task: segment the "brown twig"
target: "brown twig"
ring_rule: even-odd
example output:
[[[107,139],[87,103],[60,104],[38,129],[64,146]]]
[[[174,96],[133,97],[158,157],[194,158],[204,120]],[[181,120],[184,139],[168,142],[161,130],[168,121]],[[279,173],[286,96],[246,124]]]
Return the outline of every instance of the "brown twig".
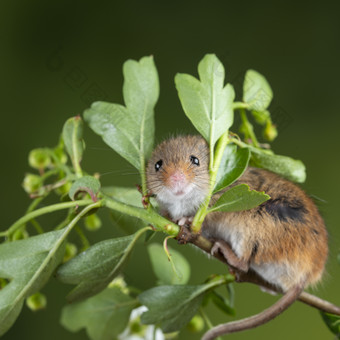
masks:
[[[322,311],[340,316],[340,307],[333,304],[327,301],[306,292],[302,292],[298,299],[300,301]],[[246,273],[240,271],[235,268],[231,268],[235,274],[236,280],[238,282],[245,282],[252,283],[278,293],[282,293],[277,287],[273,286],[256,274],[254,271],[250,270]],[[210,241],[203,237],[199,235],[195,237],[190,237],[186,234],[185,241],[193,244],[207,253],[211,254],[211,249],[213,245]],[[215,253],[214,255],[217,259],[226,264],[230,267],[223,255],[219,253]]]

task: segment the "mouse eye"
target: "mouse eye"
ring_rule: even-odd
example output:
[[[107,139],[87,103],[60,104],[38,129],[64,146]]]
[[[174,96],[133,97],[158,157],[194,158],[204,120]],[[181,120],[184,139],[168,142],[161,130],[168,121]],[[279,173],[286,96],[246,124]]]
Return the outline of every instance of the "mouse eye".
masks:
[[[155,169],[157,173],[161,168],[163,163],[163,162],[164,161],[160,160],[159,161],[155,163]]]
[[[201,165],[200,164],[199,159],[196,157],[192,155],[191,154],[190,159],[191,163],[197,166]]]

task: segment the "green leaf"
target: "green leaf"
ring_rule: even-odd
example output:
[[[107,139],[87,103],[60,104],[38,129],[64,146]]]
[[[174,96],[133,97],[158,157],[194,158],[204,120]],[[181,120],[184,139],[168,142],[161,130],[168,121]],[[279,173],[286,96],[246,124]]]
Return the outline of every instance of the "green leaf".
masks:
[[[241,184],[233,187],[224,193],[222,195],[217,201],[212,208],[209,209],[209,212],[216,211],[232,212],[235,211],[248,210],[253,208],[257,206],[270,199],[270,196],[263,192],[259,192],[254,190],[250,190],[248,185],[244,184]]]
[[[158,244],[154,243],[148,246],[148,251],[150,258],[153,270],[155,274],[159,281],[159,284],[186,284],[190,277],[190,266],[188,262],[184,256],[180,253],[169,247],[169,251],[175,265],[177,273],[174,272],[162,246]]]
[[[95,202],[97,201],[97,197],[96,196],[100,189],[100,184],[99,180],[94,177],[90,176],[83,176],[75,181],[72,185],[69,192],[69,195],[72,200],[76,200],[76,195],[80,192],[86,192],[90,195],[92,200]]]
[[[106,144],[108,145],[139,170],[143,172],[145,159],[149,157],[153,149],[154,135],[154,110],[159,94],[159,84],[157,71],[152,57],[144,57],[139,62],[131,60],[126,61],[123,67],[124,78],[123,93],[125,104],[127,106],[104,102],[94,102],[91,107],[84,112],[84,117],[94,132],[101,136]]]
[[[24,240],[1,244],[0,247],[0,277],[8,279],[10,281],[0,292],[0,335],[2,335],[12,326],[19,314],[23,305],[24,299],[40,290],[48,280],[58,264],[62,261],[65,250],[65,239],[67,231],[63,230],[59,230],[32,237]]]
[[[179,330],[190,321],[197,311],[201,303],[204,296],[209,290],[224,283],[222,282],[214,282],[209,284],[192,286],[184,285],[159,286],[146,291],[139,295],[139,299],[143,305],[147,307],[148,311],[142,314],[141,321],[146,324],[160,324],[165,333],[172,332]]]
[[[141,208],[143,207],[142,202],[142,195],[138,191],[136,187],[103,187],[102,190],[103,193],[121,202],[127,204]],[[137,229],[139,229],[147,224],[143,221],[135,217],[130,216],[122,213],[116,210],[110,210],[110,215],[116,225],[120,227],[126,232],[130,234],[136,232]]]
[[[270,103],[273,97],[272,89],[267,81],[264,76],[257,72],[253,70],[248,70],[246,73],[244,82],[243,87],[243,101],[249,105],[248,110],[262,111],[266,110]]]
[[[218,172],[216,180],[216,185],[213,192],[217,192],[229,186],[241,176],[244,172],[248,165],[250,157],[250,152],[245,148],[238,149],[235,145],[229,144],[226,148],[223,155]]]
[[[62,135],[64,142],[65,147],[71,159],[73,166],[76,171],[76,173],[81,174],[80,165],[84,148],[84,142],[82,138],[83,134],[83,122],[80,116],[76,116],[69,119],[65,123],[63,128]]]
[[[337,339],[340,339],[340,316],[328,313],[322,312],[320,312],[323,319],[330,331],[334,334],[335,334]]]
[[[68,305],[62,309],[61,324],[67,329],[72,332],[76,332],[85,327],[87,334],[91,340],[111,340],[116,338],[127,326],[131,312],[138,304],[136,300],[125,294],[117,287],[110,288],[107,288],[95,296],[81,302]]]
[[[232,307],[228,299],[222,296],[216,292],[214,291],[213,291],[209,294],[212,301],[219,309],[228,315],[235,316],[236,314],[235,308]]]
[[[148,229],[145,228],[132,235],[118,238],[110,239],[97,243],[59,267],[57,274],[57,278],[64,283],[73,284],[78,285],[67,295],[70,302],[86,298],[94,295],[106,288],[109,283],[119,274],[123,266],[127,261],[132,250],[139,237]]]
[[[200,62],[198,66],[198,71],[200,80],[188,74],[177,74],[175,77],[175,83],[182,106],[185,113],[195,127],[200,133],[209,143],[212,150],[216,142],[230,127],[233,123],[234,116],[232,106],[235,95],[233,87],[229,84],[224,87],[224,67],[217,57],[213,54],[207,54]]]
[[[306,178],[306,170],[304,164],[299,160],[295,160],[291,158],[286,156],[276,155],[255,147],[249,146],[249,148],[251,151],[251,159],[253,163],[256,167],[264,168],[276,173],[292,181],[300,183],[304,182]]]

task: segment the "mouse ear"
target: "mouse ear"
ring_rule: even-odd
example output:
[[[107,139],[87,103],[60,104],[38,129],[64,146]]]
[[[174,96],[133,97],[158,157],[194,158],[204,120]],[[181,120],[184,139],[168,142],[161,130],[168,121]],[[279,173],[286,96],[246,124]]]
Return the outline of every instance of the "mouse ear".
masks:
[[[177,74],[175,77],[175,82],[178,93],[184,112],[201,135],[208,141],[210,148],[214,148],[216,141],[230,128],[233,123],[234,116],[232,107],[235,96],[234,88],[229,84],[224,87],[224,67],[218,58],[213,54],[207,54],[200,62],[198,66],[198,71],[200,80],[188,74]]]

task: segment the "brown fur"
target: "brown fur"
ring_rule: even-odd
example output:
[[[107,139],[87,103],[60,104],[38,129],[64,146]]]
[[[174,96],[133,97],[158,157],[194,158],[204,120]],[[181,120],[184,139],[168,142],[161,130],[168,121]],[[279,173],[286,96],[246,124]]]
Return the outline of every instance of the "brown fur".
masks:
[[[169,185],[169,179],[172,173],[177,169],[182,169],[189,181],[196,181],[199,179],[198,185],[202,185],[208,188],[209,182],[208,166],[209,158],[209,152],[206,141],[199,136],[179,136],[179,137],[168,139],[157,146],[150,159],[146,170],[147,176],[147,185],[150,192],[151,193],[156,195],[162,185]],[[189,157],[192,155],[199,157],[201,164],[200,168],[191,165]],[[155,163],[162,159],[164,163],[162,168],[159,172],[155,172]]]
[[[265,170],[251,167],[232,186],[242,183],[248,184],[251,189],[263,191],[271,196],[270,200],[251,210],[230,213],[224,212],[215,212],[208,214],[203,226],[202,232],[204,236],[213,240],[221,239],[228,242],[224,235],[227,231],[241,241],[234,243],[233,252],[238,253],[241,260],[250,265],[264,266],[274,264],[288,269],[286,274],[278,272],[277,285],[286,290],[303,282],[306,285],[316,283],[322,276],[328,252],[327,239],[327,233],[322,219],[313,201],[295,184],[275,174]],[[208,167],[209,163],[209,150],[207,144],[201,136],[180,136],[163,142],[154,151],[147,167],[147,181],[150,192],[157,195],[163,187],[169,185],[168,180],[173,171],[180,169],[189,181],[195,184],[196,190],[207,191],[209,183]],[[192,154],[200,158],[200,167],[193,166],[188,159]],[[161,159],[164,161],[161,171],[155,172],[155,163]],[[216,201],[221,192],[212,198]]]
[[[245,183],[249,185],[250,189],[266,192],[272,199],[259,206],[250,210],[228,213],[216,212],[208,215],[204,226],[210,237],[216,238],[214,226],[222,221],[226,228],[235,227],[234,232],[242,233],[245,240],[242,252],[242,260],[259,265],[266,263],[284,263],[294,268],[293,272],[298,274],[294,277],[282,278],[284,288],[293,286],[299,274],[305,273],[306,285],[315,283],[321,278],[324,268],[328,253],[327,234],[324,223],[314,203],[301,188],[291,182],[263,169],[248,168],[243,175],[234,185]],[[284,206],[289,205],[300,208],[301,219],[287,217],[286,220],[281,220],[266,210],[266,206],[277,200],[284,200]]]

